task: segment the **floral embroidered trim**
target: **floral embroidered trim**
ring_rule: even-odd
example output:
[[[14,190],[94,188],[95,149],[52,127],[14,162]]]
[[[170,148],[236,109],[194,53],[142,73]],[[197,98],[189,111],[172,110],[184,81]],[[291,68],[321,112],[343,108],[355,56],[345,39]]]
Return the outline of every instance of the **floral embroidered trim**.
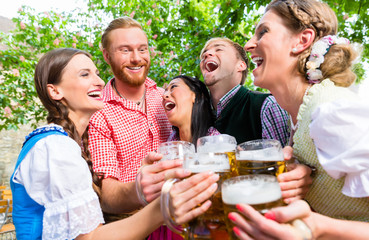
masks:
[[[47,125],[36,129],[25,137],[25,142],[26,142],[32,137],[36,135],[50,131],[58,131],[67,136],[68,136],[67,132],[64,131],[62,127],[54,124],[50,125]]]
[[[307,74],[307,78],[309,79],[309,83],[313,84],[318,83],[324,78],[320,69],[320,65],[324,62],[324,57],[328,51],[331,45],[338,44],[350,44],[350,42],[347,38],[338,37],[334,35],[329,35],[325,36],[313,44],[312,50],[307,63],[306,62]]]

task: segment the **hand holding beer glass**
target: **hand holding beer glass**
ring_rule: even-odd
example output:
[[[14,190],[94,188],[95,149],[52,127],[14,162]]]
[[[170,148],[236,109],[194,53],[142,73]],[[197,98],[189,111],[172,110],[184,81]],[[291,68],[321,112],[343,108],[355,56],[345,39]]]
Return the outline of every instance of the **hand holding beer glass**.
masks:
[[[280,187],[278,181],[276,177],[272,175],[262,174],[257,174],[253,175],[243,175],[235,177],[225,180],[222,184],[222,197],[224,208],[224,212],[226,216],[231,212],[237,212],[236,205],[240,203],[245,203],[250,205],[258,211],[263,214],[270,209],[279,206],[283,206],[283,202]],[[231,239],[237,239],[232,230],[233,225],[227,217],[227,229],[229,235]]]
[[[236,165],[240,176],[231,178],[223,182],[222,187],[222,197],[224,205],[224,211],[226,215],[233,211],[237,211],[236,204],[242,203],[250,205],[257,211],[262,214],[266,213],[269,209],[284,205],[281,189],[277,177],[280,174],[287,171],[281,144],[276,140],[261,139],[246,142],[238,145],[236,151]],[[227,219],[227,230],[232,239],[237,239],[232,230],[232,223]],[[301,220],[296,220],[291,224],[301,226]]]
[[[179,159],[183,160],[184,156],[188,153],[195,153],[195,147],[192,143],[184,141],[173,141],[169,142],[164,142],[159,145],[159,153],[162,154],[162,158],[160,159],[158,164],[151,164],[158,162],[150,161],[146,161],[150,154],[155,154],[151,152],[145,159],[142,166],[138,172],[136,176],[135,185],[138,199],[143,206],[147,205],[150,199],[146,199],[147,195],[144,194],[144,189],[145,187],[143,182],[152,182],[160,187],[160,188],[156,187],[158,192],[153,195],[156,198],[160,193],[161,187],[162,186],[158,184],[163,184],[166,178],[178,176],[175,170],[176,169],[181,166],[181,162],[172,162],[168,163],[163,161],[170,160],[174,160]],[[160,158],[156,157],[156,161]],[[152,198],[151,196],[148,197]]]
[[[183,167],[192,172],[192,175],[206,171],[211,171],[219,174],[220,178],[220,182],[230,177],[230,160],[234,161],[236,142],[234,138],[228,135],[218,135],[203,137],[198,139],[197,147],[198,153],[194,154],[187,154],[185,157]],[[210,199],[212,203],[211,207],[202,215],[194,219],[187,224],[183,226],[183,230],[182,235],[187,239],[215,239],[213,238],[223,239],[227,237],[220,190],[220,185],[218,189]],[[166,189],[174,180],[168,180],[168,185],[167,183],[163,186],[162,195],[162,205],[165,210],[164,213],[168,219],[167,224],[175,233],[177,229],[172,229],[174,224],[170,217],[170,213],[168,208],[169,198],[168,193],[171,189]]]
[[[301,164],[295,164],[295,158],[286,159],[279,141],[271,139],[261,139],[246,142],[238,145],[236,151],[236,161],[239,175],[254,174],[271,174],[277,176],[280,183],[283,198],[286,203],[289,203],[294,200],[298,199],[302,199],[308,190],[313,178],[310,177],[311,169]],[[285,147],[285,150],[288,150],[292,156],[292,147]]]
[[[187,231],[185,237],[188,239],[213,239],[217,238],[219,239],[226,235],[225,220],[223,213],[223,207],[221,198],[220,185],[218,185],[218,188],[209,200],[213,203],[208,210],[203,214],[188,223],[186,230]],[[206,153],[197,153],[193,156],[189,156],[185,159],[184,168],[190,170],[194,174],[206,171],[211,171],[219,175],[219,184],[230,177],[230,168],[228,156],[226,153],[218,153],[210,152]]]

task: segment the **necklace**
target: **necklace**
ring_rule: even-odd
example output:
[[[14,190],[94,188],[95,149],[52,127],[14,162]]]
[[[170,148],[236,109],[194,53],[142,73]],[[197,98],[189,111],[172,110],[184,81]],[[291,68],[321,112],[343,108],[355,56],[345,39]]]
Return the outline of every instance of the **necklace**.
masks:
[[[126,98],[122,95],[120,93],[117,89],[115,84],[115,80],[112,82],[112,86],[113,88],[119,96],[120,97],[126,100],[129,100]],[[144,103],[146,93],[146,89],[145,87],[144,93],[140,100],[134,103],[136,103],[139,107],[141,104],[142,103]],[[142,105],[143,108],[143,104]]]
[[[291,130],[293,130],[295,133],[296,129],[297,131],[298,125],[299,122],[297,121],[296,125],[294,124],[292,118],[290,114],[290,118]],[[306,89],[304,93],[304,94],[303,98],[304,97],[308,94],[308,92],[311,86],[310,84]]]
[[[297,121],[296,125],[293,123],[291,115],[290,114],[290,118],[291,130],[295,132],[297,130],[298,126],[298,122]]]

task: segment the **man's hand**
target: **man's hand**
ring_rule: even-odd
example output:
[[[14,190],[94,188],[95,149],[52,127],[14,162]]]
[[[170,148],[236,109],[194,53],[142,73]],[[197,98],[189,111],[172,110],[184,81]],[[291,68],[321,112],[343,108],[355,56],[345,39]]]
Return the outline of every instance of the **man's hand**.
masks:
[[[158,153],[152,152],[147,155],[143,161],[139,179],[136,180],[141,184],[142,193],[148,203],[160,196],[162,186],[167,179],[174,178],[183,178],[189,176],[190,172],[181,168],[183,161],[181,160],[173,160],[158,162],[162,157],[162,155]]]

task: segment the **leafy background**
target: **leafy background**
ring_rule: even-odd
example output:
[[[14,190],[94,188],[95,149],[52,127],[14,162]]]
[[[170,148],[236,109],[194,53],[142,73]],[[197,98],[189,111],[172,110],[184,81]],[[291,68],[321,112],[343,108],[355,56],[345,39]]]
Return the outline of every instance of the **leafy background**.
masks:
[[[182,73],[202,78],[199,68],[199,54],[203,46],[208,39],[214,37],[224,36],[244,45],[252,35],[255,26],[269,1],[223,0],[148,0],[144,1],[134,0],[129,1],[113,0],[91,0],[84,2],[88,11],[77,9],[71,12],[43,12],[39,13],[30,7],[24,6],[18,11],[18,16],[12,19],[16,24],[16,29],[8,34],[0,32],[0,44],[5,45],[7,49],[0,51],[0,129],[17,129],[20,125],[30,123],[34,125],[45,118],[46,113],[37,97],[33,83],[33,75],[35,66],[41,55],[52,49],[60,47],[71,47],[85,50],[92,54],[95,63],[100,71],[102,79],[108,81],[112,75],[108,65],[104,62],[100,45],[101,36],[104,29],[112,19],[125,15],[132,17],[141,23],[149,39],[152,64],[149,75],[161,86],[175,76]],[[365,0],[325,0],[336,12],[339,22],[339,36],[345,36],[353,42],[361,43],[363,47],[362,61],[357,67],[358,81],[362,80],[365,72],[362,63],[368,63],[369,53],[369,40],[367,34],[369,23],[369,2]],[[257,89],[253,84],[250,75],[245,84],[252,89]]]

